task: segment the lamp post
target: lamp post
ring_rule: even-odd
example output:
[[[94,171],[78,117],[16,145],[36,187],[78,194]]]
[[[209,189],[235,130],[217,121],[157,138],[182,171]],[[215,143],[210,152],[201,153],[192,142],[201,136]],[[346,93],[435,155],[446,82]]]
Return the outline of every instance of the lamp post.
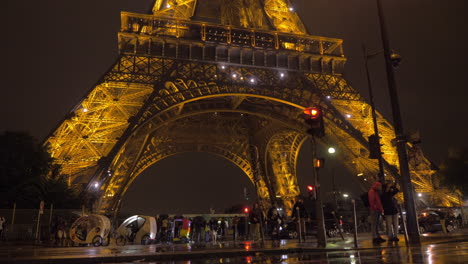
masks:
[[[401,116],[394,72],[391,59],[391,53],[384,15],[382,9],[381,0],[376,0],[377,4],[378,17],[379,21],[383,48],[385,60],[388,86],[390,100],[396,139],[396,147],[399,159],[401,180],[407,214],[407,220],[409,233],[409,242],[412,244],[420,244],[420,238],[415,206],[414,201],[414,191],[411,180],[407,154],[406,151],[406,145],[407,141],[404,135],[404,133]]]
[[[256,190],[257,202],[258,206],[260,207],[262,211],[266,211],[266,208],[261,208],[263,207],[261,202],[260,201],[260,197],[258,188],[259,174],[260,169],[259,158],[259,151],[257,146],[255,145],[250,145],[251,148],[253,152],[253,156],[254,162],[253,160],[254,166],[254,175],[253,173],[254,186]],[[262,216],[263,214],[260,217],[260,234],[262,242],[263,244],[264,238],[264,231],[263,224],[264,220]]]
[[[315,209],[316,213],[317,227],[317,246],[320,248],[325,248],[327,244],[325,224],[324,217],[322,200],[321,193],[321,189],[319,177],[319,168],[314,165],[313,175],[314,177],[314,185],[316,189]],[[312,136],[312,155],[314,158],[317,157],[317,147],[316,143],[315,136]]]
[[[383,183],[385,179],[383,160],[381,149],[379,133],[377,121],[377,117],[375,108],[373,92],[368,65],[368,58],[370,57],[367,53],[366,49],[363,45],[364,59],[365,69],[366,73],[369,96],[373,122],[374,134],[376,137],[378,160],[379,171],[378,178],[381,183]]]
[[[331,166],[332,185],[332,189],[333,197],[335,205],[335,210],[338,210],[338,203],[336,194],[337,194],[336,186],[335,181],[335,171],[334,166]],[[331,156],[336,153],[336,149],[333,147],[329,147],[328,150],[328,152],[330,155]]]

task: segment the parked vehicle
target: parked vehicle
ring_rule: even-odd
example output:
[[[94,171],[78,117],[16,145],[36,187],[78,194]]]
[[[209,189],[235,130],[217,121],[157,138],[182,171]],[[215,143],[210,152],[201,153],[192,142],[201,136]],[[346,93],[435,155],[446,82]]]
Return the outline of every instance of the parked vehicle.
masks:
[[[124,245],[129,242],[136,242],[140,243],[144,245],[150,244],[156,237],[157,227],[155,218],[153,216],[135,215],[130,217],[123,221],[123,222],[116,231],[116,245]]]
[[[449,217],[442,212],[430,210],[425,210],[427,211],[422,211],[418,218],[419,229],[420,233],[435,232],[442,231],[441,217],[445,217],[445,225],[447,232],[452,232],[457,228],[457,224]]]
[[[189,242],[189,238],[191,226],[191,221],[187,218],[183,218],[179,219],[174,219],[174,224],[172,225],[173,229],[172,228],[173,240],[175,242],[187,243]]]
[[[280,229],[280,237],[288,239],[296,239],[299,235],[297,229],[297,223],[293,220],[282,225]],[[339,228],[336,223],[335,219],[325,219],[325,225],[326,233],[327,237],[335,237],[339,235]],[[315,221],[306,221],[306,236],[317,236],[317,225]]]
[[[86,215],[79,218],[73,223],[70,229],[70,238],[73,244],[84,245],[88,245],[90,244],[97,247],[103,245],[108,245],[108,238],[111,225],[110,221],[107,217],[103,215],[92,214],[90,215]]]

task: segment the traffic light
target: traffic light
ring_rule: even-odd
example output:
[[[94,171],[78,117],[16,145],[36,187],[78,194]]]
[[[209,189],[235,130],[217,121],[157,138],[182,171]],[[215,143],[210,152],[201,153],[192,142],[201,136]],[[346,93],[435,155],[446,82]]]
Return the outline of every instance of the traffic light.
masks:
[[[381,152],[381,146],[379,141],[379,137],[377,135],[373,134],[368,137],[369,143],[369,152],[370,150],[369,158],[372,159],[379,159],[382,153]]]
[[[315,188],[316,187],[312,185],[308,185],[307,188],[308,195],[310,198],[314,198],[315,199],[316,197]]]
[[[323,168],[324,166],[325,159],[323,158],[314,158],[313,161],[313,167],[316,168]]]
[[[304,113],[305,123],[309,125],[310,128],[307,131],[307,133],[313,136],[318,137],[322,137],[325,135],[323,117],[323,112],[321,107],[319,106],[315,106],[313,107],[309,107],[304,109]]]
[[[250,208],[248,207],[244,207],[243,211],[246,215],[247,214],[250,212]]]
[[[392,65],[394,68],[398,68],[401,62],[402,58],[401,56],[393,51],[392,52],[390,55],[390,58]]]

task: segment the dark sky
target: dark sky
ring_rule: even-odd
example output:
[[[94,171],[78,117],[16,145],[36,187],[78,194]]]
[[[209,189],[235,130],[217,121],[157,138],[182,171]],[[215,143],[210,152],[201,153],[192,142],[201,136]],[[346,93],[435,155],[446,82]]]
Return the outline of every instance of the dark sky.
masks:
[[[2,58],[0,110],[0,130],[24,130],[42,140],[86,93],[117,58],[117,33],[120,27],[120,11],[147,13],[154,0],[84,0],[74,1],[52,0],[7,0],[2,2],[3,9],[2,20]],[[468,58],[465,39],[468,32],[466,20],[467,6],[464,0],[436,1],[418,0],[382,0],[385,12],[392,48],[404,58],[397,74],[397,83],[405,131],[419,129],[422,136],[422,147],[429,159],[439,163],[451,147],[468,146],[467,131],[468,110],[466,106],[468,74],[464,65]],[[242,201],[243,186],[252,187],[240,170],[228,162],[217,157],[205,154],[186,154],[173,157],[156,164],[135,181],[124,203],[124,207],[158,211],[182,209],[204,210],[211,205],[219,209],[228,204]],[[295,6],[311,34],[344,39],[344,50],[347,57],[346,76],[352,86],[367,96],[364,74],[361,47],[364,42],[370,50],[379,51],[381,47],[375,0],[295,0]],[[376,95],[376,105],[381,112],[391,120],[382,58],[374,58],[369,62]],[[308,183],[310,170],[300,167],[298,176],[301,186]],[[139,208],[136,202],[144,193],[150,202]],[[300,158],[301,164],[307,164],[307,149]],[[330,184],[329,176],[324,185]]]

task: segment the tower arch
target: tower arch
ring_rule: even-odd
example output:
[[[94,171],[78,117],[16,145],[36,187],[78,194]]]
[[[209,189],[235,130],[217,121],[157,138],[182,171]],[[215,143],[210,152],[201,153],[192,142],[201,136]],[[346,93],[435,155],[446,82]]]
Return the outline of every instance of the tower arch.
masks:
[[[342,45],[342,40],[308,35],[296,13],[288,8],[286,0],[249,0],[247,6],[235,6],[245,11],[242,15],[219,19],[219,13],[213,13],[208,4],[213,1],[191,0],[184,1],[156,0],[152,14],[136,14],[122,11],[122,22],[119,34],[119,58],[81,101],[77,104],[48,137],[44,143],[64,175],[68,177],[70,186],[86,193],[99,181],[99,199],[96,210],[102,212],[112,212],[118,209],[118,198],[143,169],[163,157],[195,148],[208,150],[223,156],[249,172],[263,200],[278,198],[288,207],[298,192],[295,171],[297,154],[306,137],[304,124],[301,117],[302,109],[311,105],[320,105],[324,110],[327,136],[321,140],[333,142],[341,149],[342,158],[347,167],[364,182],[373,178],[377,171],[377,162],[368,158],[368,136],[373,134],[369,105],[359,92],[348,84],[342,74],[345,61]],[[431,164],[416,147],[408,143],[407,148],[413,155],[410,163],[412,180],[417,191],[444,198],[442,204],[458,203],[456,196],[434,184]],[[378,126],[382,139],[386,174],[399,180],[397,152],[393,144],[394,132],[392,125],[378,113]],[[221,9],[239,1],[220,1],[215,2]],[[202,140],[211,134],[210,140]],[[174,153],[171,147],[180,150]],[[201,15],[211,13],[213,17]]]

